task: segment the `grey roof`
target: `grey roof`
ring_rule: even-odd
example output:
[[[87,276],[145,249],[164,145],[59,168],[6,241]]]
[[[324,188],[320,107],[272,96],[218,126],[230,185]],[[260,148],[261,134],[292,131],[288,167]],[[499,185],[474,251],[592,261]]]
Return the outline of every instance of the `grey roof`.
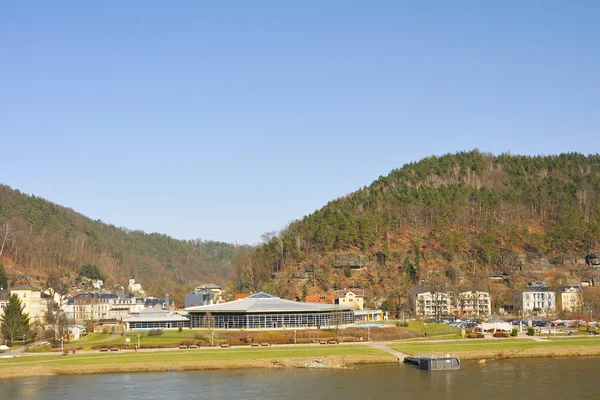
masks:
[[[207,283],[209,284],[204,284],[197,286],[197,288],[201,288],[216,289],[221,289],[221,286],[217,285],[213,283]]]
[[[522,290],[522,292],[554,292],[549,289],[550,288],[544,287],[527,287]]]
[[[342,306],[334,304],[310,303],[304,303],[283,299],[261,292],[251,296],[233,301],[224,303],[202,306],[198,306],[185,308],[185,310],[191,313],[197,312],[228,313],[234,312],[243,313],[285,312],[312,312],[342,310],[350,310],[354,308],[350,306]]]
[[[137,313],[132,313],[130,317],[123,318],[123,321],[128,322],[188,322],[189,319],[175,312],[171,312],[155,309],[151,307],[142,310]]]
[[[103,299],[105,300],[118,298],[118,295],[114,294],[100,293],[96,293],[90,292],[88,293],[80,293],[68,299],[67,304],[73,304],[77,301],[81,300],[94,299],[95,301],[99,299]]]
[[[144,303],[145,307],[151,307],[157,305],[161,305],[162,307],[164,303],[167,307],[169,307],[173,305],[173,300],[172,298],[168,298],[169,304],[165,304],[167,299],[163,298],[146,298]]]
[[[365,291],[360,289],[353,290],[353,289],[346,289],[342,290],[338,290],[334,291],[339,295],[337,296],[345,296],[346,294],[350,292],[354,293],[357,297],[364,297],[364,295]]]
[[[581,291],[581,287],[580,289],[579,285],[566,285],[564,286],[559,286],[558,289],[559,292],[567,292],[567,291],[571,292],[575,291],[576,292]]]

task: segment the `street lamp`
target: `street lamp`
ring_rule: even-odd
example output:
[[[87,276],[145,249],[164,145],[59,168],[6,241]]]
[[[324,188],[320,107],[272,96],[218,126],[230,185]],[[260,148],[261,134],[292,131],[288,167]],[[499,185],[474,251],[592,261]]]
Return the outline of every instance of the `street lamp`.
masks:
[[[140,346],[140,334],[137,335],[138,341],[138,345],[137,347],[139,350]]]

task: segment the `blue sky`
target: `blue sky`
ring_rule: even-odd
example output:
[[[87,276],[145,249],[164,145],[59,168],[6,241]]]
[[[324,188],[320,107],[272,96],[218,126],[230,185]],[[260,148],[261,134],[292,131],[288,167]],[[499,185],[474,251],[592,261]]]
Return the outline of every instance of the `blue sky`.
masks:
[[[92,218],[128,228],[168,234],[178,238],[196,238],[255,244],[262,233],[276,230],[404,164],[427,156],[477,148],[492,153],[551,154],[566,152],[598,153],[600,146],[600,3],[592,0],[483,2],[477,1],[369,2],[329,1],[190,1],[170,2],[148,1],[71,2],[25,1],[0,3],[0,182],[72,208]]]

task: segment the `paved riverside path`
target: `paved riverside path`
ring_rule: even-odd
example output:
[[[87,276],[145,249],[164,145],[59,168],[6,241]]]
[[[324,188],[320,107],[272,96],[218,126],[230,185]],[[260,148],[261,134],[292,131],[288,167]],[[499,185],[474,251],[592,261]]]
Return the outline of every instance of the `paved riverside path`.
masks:
[[[394,350],[388,347],[387,344],[391,342],[369,342],[368,344],[369,346],[382,351],[386,352],[395,356],[398,358],[398,362],[403,362],[404,358],[408,357],[408,355],[404,353]]]

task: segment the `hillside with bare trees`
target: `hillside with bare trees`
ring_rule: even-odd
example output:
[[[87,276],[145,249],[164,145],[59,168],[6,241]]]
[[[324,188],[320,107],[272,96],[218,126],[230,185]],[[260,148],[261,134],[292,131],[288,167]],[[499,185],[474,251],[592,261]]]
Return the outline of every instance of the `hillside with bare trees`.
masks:
[[[38,197],[28,195],[0,184],[0,257],[13,280],[26,279],[41,282],[53,271],[65,276],[77,277],[83,265],[96,265],[106,278],[106,286],[111,287],[117,284],[125,285],[128,278],[134,278],[146,288],[149,294],[162,295],[166,292],[182,299],[184,292],[199,282],[212,281],[225,284],[232,274],[232,262],[237,248],[233,244],[196,240],[177,240],[165,235],[125,229],[90,219],[68,208],[63,207]]]
[[[304,293],[321,293],[344,287],[363,287],[376,306],[393,304],[397,309],[416,285],[481,287],[494,292],[494,301],[498,307],[529,279],[543,279],[552,284],[577,283],[596,279],[594,269],[586,262],[588,255],[600,250],[600,156],[570,153],[553,156],[490,155],[475,150],[425,159],[405,166],[344,197],[331,201],[321,209],[291,224],[278,233],[274,233],[255,249],[237,254],[235,280],[240,291],[268,290],[284,296],[301,298]]]

